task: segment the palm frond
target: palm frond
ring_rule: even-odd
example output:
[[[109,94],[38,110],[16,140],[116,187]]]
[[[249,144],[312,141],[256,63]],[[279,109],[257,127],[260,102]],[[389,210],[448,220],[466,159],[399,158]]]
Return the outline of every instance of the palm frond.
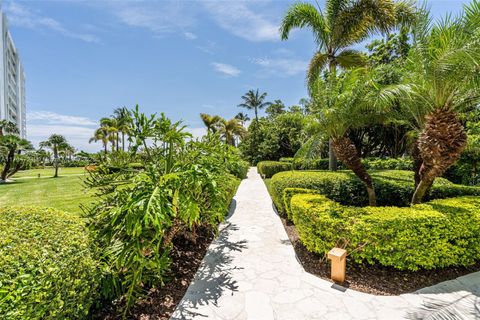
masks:
[[[310,61],[308,68],[307,75],[307,83],[309,86],[315,82],[318,78],[322,70],[326,65],[328,61],[328,55],[319,51],[315,53],[315,54]]]
[[[473,318],[477,318],[480,311],[480,302],[479,297],[471,293],[463,292],[449,294],[444,297],[432,298],[426,298],[423,303],[422,310],[408,314],[408,318],[416,320],[433,320],[437,319],[452,320],[456,320]]]
[[[365,66],[367,61],[365,54],[359,51],[351,49],[346,49],[341,52],[337,55],[336,60],[339,66],[344,69],[351,69],[353,68]]]

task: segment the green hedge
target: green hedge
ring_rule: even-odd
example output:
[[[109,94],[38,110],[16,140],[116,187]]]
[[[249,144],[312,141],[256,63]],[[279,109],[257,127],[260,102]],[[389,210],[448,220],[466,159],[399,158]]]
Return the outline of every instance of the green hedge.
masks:
[[[329,167],[329,159],[313,159],[295,158],[293,162],[294,169],[297,170],[327,170]],[[339,163],[339,168],[341,168],[343,164]]]
[[[302,188],[286,188],[283,192],[283,202],[285,210],[286,216],[287,214],[288,219],[292,220],[291,209],[290,202],[291,204],[291,199],[294,195],[301,194],[319,194],[319,192],[315,190]]]
[[[279,159],[279,162],[284,162],[293,163],[295,159],[296,158],[290,157],[283,157]]]
[[[287,162],[271,161],[262,161],[257,164],[257,166],[258,172],[265,178],[270,178],[275,174],[280,172],[292,170],[292,164]]]
[[[384,170],[413,170],[413,163],[411,159],[407,158],[391,158],[387,159],[377,158],[367,158],[362,160],[362,162],[367,169]],[[329,159],[313,159],[295,158],[292,162],[296,170],[327,170],[329,166]],[[341,162],[338,162],[339,169],[346,169]]]
[[[0,209],[0,319],[77,319],[85,317],[95,296],[96,286],[97,264],[92,257],[89,241],[82,220],[76,216],[52,209],[43,209],[32,207],[5,207]]]
[[[286,188],[299,188],[316,190],[320,193],[335,201],[339,202],[345,205],[364,206],[368,204],[368,197],[365,186],[362,183],[351,171],[339,171],[335,172],[327,171],[292,171],[288,172],[282,172],[273,176],[271,180],[271,196],[279,212],[285,213],[285,209],[283,201],[283,193]],[[381,171],[370,171],[375,187],[378,205],[408,206],[414,191],[413,178],[413,172],[409,171],[395,170],[385,170]],[[433,199],[444,198],[467,195],[480,195],[480,188],[453,184],[447,180],[439,177],[435,182],[430,193],[429,199]]]
[[[228,171],[235,176],[240,179],[242,179],[246,178],[248,171],[250,166],[249,163],[243,160],[239,160],[237,161],[228,163],[227,166]]]
[[[357,263],[376,263],[401,269],[416,270],[420,268],[429,269],[458,265],[464,266],[472,264],[480,257],[480,197],[462,197],[450,199],[435,200],[428,203],[406,208],[390,207],[354,207],[344,206],[321,195],[297,194],[291,198],[292,216],[301,240],[309,251],[325,254],[335,246],[345,247],[349,253],[349,257]]]

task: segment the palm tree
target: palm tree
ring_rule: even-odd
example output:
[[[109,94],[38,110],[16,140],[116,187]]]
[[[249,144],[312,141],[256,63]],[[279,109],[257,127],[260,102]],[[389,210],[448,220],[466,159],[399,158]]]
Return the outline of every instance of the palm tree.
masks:
[[[222,119],[220,116],[216,115],[211,115],[203,113],[201,113],[200,116],[204,124],[207,127],[207,131],[210,132],[214,133],[218,131],[218,126],[220,122]]]
[[[272,102],[266,102],[265,99],[267,95],[266,91],[265,93],[259,94],[259,90],[257,89],[256,91],[250,90],[244,95],[241,98],[245,101],[237,106],[240,107],[245,108],[248,110],[254,110],[255,114],[255,119],[258,124],[258,110],[262,109],[272,104],[270,103]]]
[[[250,120],[249,116],[246,114],[242,112],[240,112],[235,116],[235,120],[236,119],[240,121],[242,125],[245,125],[246,122]]]
[[[0,137],[4,135],[5,134],[19,134],[19,132],[18,128],[16,124],[10,121],[6,120],[0,120]]]
[[[116,150],[117,152],[119,149],[119,124],[116,118],[113,118],[105,117],[100,119],[100,126],[104,128],[107,133],[108,141],[111,142],[112,146],[112,152]]]
[[[226,143],[235,147],[237,138],[242,138],[247,134],[246,130],[238,119],[233,118],[229,120],[222,119],[219,123],[219,132],[222,138],[224,138]]]
[[[100,141],[102,141],[102,142],[104,149],[105,154],[109,153],[108,152],[107,148],[108,146],[109,138],[109,134],[106,128],[105,127],[101,127],[97,129],[96,129],[92,138],[89,139],[89,143]]]
[[[68,144],[64,136],[56,134],[52,134],[46,141],[40,142],[40,147],[43,147],[48,148],[52,150],[54,158],[54,163],[55,171],[54,178],[58,177],[59,159],[58,160],[59,152],[59,151],[66,147]]]
[[[5,159],[5,163],[3,168],[0,174],[0,181],[6,181],[9,175],[12,164],[14,163],[15,157],[22,150],[33,149],[33,147],[29,141],[21,138],[14,134],[8,134],[0,136],[0,148],[5,149],[6,156]]]
[[[114,109],[113,116],[117,121],[117,127],[122,136],[121,141],[122,139],[122,151],[125,151],[125,136],[129,134],[131,130],[131,112],[125,107]]]
[[[290,6],[283,18],[280,29],[281,39],[287,40],[291,31],[296,28],[310,28],[314,36],[318,49],[310,61],[307,73],[307,84],[313,84],[320,74],[321,70],[328,66],[328,73],[332,76],[336,76],[337,66],[346,69],[365,65],[364,55],[358,51],[351,49],[350,47],[363,41],[374,33],[380,32],[385,33],[397,25],[411,23],[416,17],[411,2],[395,2],[391,0],[378,1],[364,0],[326,0],[325,10],[317,9],[313,4],[298,2]],[[333,150],[330,141],[329,146],[330,170],[336,170],[337,166]]]
[[[369,198],[369,205],[376,206],[376,197],[373,182],[362,162],[359,154],[354,144],[348,136],[348,131],[357,128],[377,122],[380,122],[384,116],[381,112],[384,109],[377,108],[375,101],[377,95],[378,85],[374,84],[371,74],[367,73],[365,69],[361,68],[354,70],[345,72],[339,77],[324,80],[319,78],[312,86],[311,90],[312,100],[312,106],[319,116],[319,123],[321,128],[330,138],[332,148],[337,157],[363,182],[366,187]]]
[[[480,44],[478,40],[480,33],[480,23],[477,19],[480,15],[480,4],[476,1],[466,8],[467,14],[460,18],[454,20],[447,18],[432,27],[428,15],[424,16],[421,23],[416,27],[413,47],[409,54],[405,67],[405,74],[402,84],[389,87],[382,95],[387,100],[394,101],[398,100],[403,108],[397,117],[407,121],[418,134],[416,142],[416,153],[419,164],[418,175],[419,181],[412,199],[412,204],[420,203],[432,185],[436,177],[440,176],[453,164],[458,160],[467,143],[467,136],[463,123],[459,120],[458,112],[468,110],[480,104],[480,92],[478,88],[480,77],[478,65],[480,58]]]
[[[266,113],[271,117],[275,117],[285,112],[285,106],[282,101],[277,99],[266,108]]]

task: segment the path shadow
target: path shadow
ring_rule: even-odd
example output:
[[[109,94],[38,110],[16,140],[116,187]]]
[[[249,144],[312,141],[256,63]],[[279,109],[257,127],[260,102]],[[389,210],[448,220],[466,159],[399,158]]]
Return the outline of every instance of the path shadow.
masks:
[[[219,234],[208,250],[196,274],[185,295],[170,319],[182,319],[205,318],[209,316],[201,313],[198,308],[202,306],[209,305],[218,306],[218,300],[228,291],[233,295],[238,289],[237,281],[232,278],[232,270],[241,269],[233,264],[233,252],[240,252],[247,248],[247,240],[232,241],[229,236],[235,231],[240,230],[235,224],[227,221],[226,223],[221,225]],[[231,217],[236,207],[236,202],[232,201],[228,218]]]
[[[404,318],[414,320],[428,319],[437,320],[450,319],[454,320],[475,319],[480,319],[480,272],[476,272],[471,274],[464,276],[429,287],[418,290],[416,293],[426,295],[423,299],[421,306],[414,310],[410,310]]]

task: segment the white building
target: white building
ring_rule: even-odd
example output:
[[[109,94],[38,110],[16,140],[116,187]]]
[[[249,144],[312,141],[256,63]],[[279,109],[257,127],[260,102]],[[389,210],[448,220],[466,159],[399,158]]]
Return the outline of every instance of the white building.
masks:
[[[8,22],[5,14],[1,12],[1,17],[0,30],[1,34],[0,47],[0,120],[5,119],[16,123],[22,138],[26,138],[26,112],[25,89],[25,74],[20,59],[18,51],[15,46],[8,28]]]

